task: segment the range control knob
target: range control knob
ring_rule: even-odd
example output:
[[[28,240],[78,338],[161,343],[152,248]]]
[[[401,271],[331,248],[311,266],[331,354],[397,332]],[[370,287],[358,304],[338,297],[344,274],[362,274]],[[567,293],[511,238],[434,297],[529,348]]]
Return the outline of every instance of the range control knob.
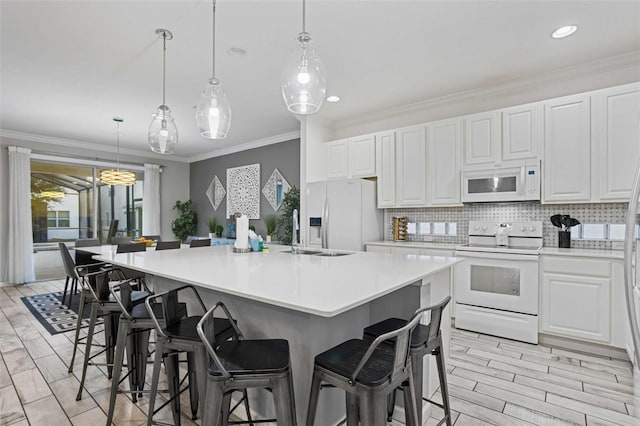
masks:
[[[526,228],[523,224],[523,226],[521,226],[520,231],[525,232],[526,232]]]
[[[529,229],[532,233],[533,232],[536,230],[536,227],[533,225],[531,225]]]
[[[485,231],[489,228],[487,226],[483,226],[482,229],[484,231]]]
[[[481,228],[477,225],[475,225],[473,229],[476,231],[477,231]]]

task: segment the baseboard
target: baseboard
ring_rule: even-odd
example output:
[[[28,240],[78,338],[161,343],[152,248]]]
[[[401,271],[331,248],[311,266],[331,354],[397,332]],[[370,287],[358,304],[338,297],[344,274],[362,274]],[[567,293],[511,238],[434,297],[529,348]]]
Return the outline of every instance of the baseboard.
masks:
[[[539,333],[539,343],[548,345],[564,349],[614,358],[617,359],[629,361],[629,355],[625,349],[610,346],[596,343],[583,341],[564,337]]]

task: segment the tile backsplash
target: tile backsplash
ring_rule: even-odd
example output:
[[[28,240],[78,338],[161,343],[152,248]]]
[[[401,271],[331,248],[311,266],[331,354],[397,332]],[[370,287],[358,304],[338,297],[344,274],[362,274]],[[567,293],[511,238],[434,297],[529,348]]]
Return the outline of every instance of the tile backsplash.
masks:
[[[407,216],[410,222],[457,222],[457,236],[436,235],[430,236],[409,235],[409,241],[430,241],[447,243],[464,244],[468,242],[468,226],[470,220],[479,220],[499,222],[525,221],[534,220],[543,222],[543,228],[544,246],[558,247],[558,229],[552,225],[549,218],[555,214],[567,214],[577,219],[582,223],[626,223],[627,203],[573,204],[543,204],[532,202],[518,202],[514,203],[494,203],[470,204],[459,207],[425,208],[385,209],[384,217],[385,223],[384,229],[385,235],[385,240],[392,240],[392,217],[397,216]],[[604,249],[611,249],[612,241],[582,240],[572,240],[572,247],[579,248]]]

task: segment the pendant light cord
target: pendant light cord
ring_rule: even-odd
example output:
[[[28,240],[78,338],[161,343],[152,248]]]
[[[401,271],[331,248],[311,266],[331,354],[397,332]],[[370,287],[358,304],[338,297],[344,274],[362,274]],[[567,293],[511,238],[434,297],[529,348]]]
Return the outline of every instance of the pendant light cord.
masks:
[[[120,122],[118,121],[116,121],[117,125],[117,152],[116,150],[117,171],[121,170],[119,168],[119,130]]]
[[[216,0],[212,0],[212,23],[213,21],[212,28],[212,78],[215,78],[215,16]]]
[[[165,99],[166,77],[166,41],[167,35],[165,30],[163,33],[163,96],[162,105],[166,105]]]
[[[303,0],[302,15],[302,32],[305,33],[306,31],[306,2],[307,1]]]

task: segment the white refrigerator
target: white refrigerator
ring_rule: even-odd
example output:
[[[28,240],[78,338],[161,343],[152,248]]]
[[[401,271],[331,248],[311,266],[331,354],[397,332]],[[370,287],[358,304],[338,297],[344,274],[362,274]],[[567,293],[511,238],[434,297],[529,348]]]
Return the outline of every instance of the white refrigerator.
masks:
[[[640,269],[640,161],[639,161],[633,184],[633,187],[629,203],[626,227],[624,261],[625,292],[630,328],[630,333],[627,343],[627,350],[634,365],[633,371],[634,387],[634,398],[637,407],[640,403]],[[640,418],[640,410],[635,409],[635,417]]]
[[[306,217],[303,225],[306,229],[307,241],[307,246],[328,249],[361,251],[365,249],[364,242],[383,240],[383,210],[377,209],[375,182],[361,179],[340,180],[309,183],[306,190]]]

